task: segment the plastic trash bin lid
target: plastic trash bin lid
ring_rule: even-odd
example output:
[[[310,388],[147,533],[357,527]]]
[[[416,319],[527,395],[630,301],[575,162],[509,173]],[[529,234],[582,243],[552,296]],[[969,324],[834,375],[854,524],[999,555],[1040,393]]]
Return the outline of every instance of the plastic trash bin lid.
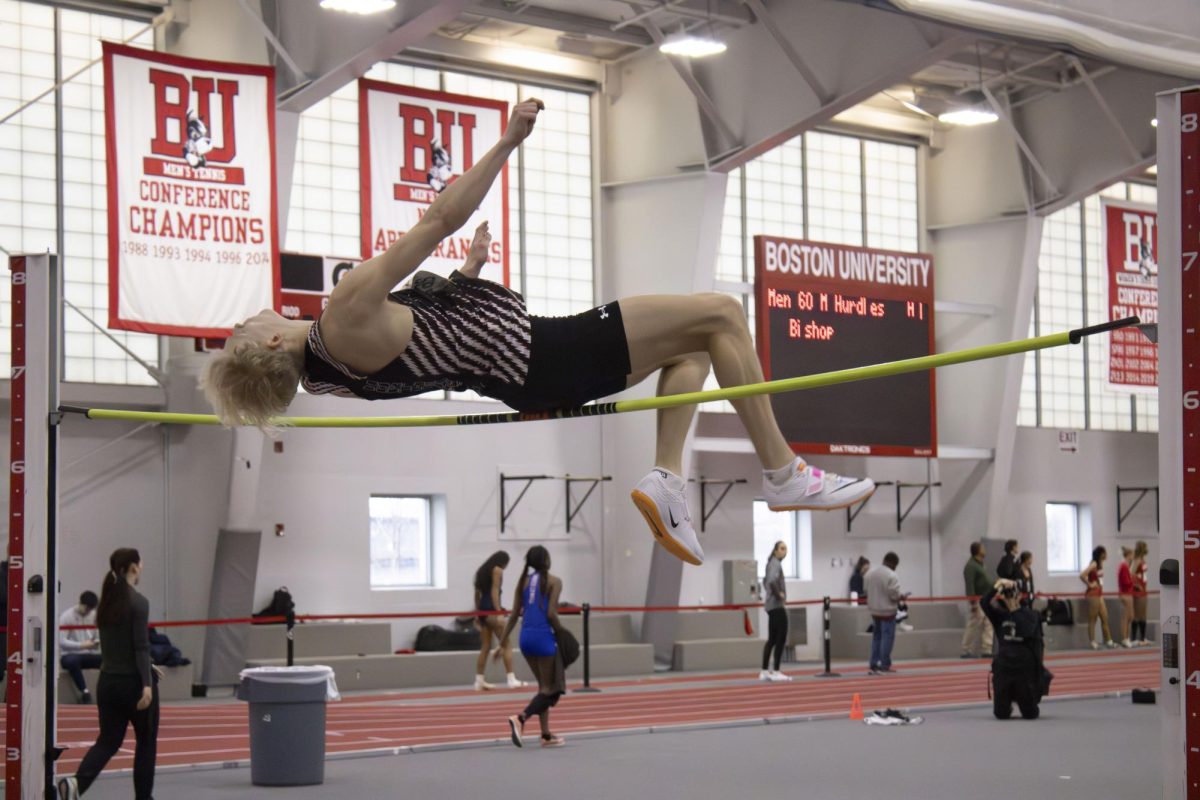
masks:
[[[340,700],[340,694],[337,688],[333,668],[322,665],[310,666],[266,666],[242,669],[239,676],[242,681],[249,680],[259,682],[281,684],[302,684],[306,685],[326,683],[326,700]]]

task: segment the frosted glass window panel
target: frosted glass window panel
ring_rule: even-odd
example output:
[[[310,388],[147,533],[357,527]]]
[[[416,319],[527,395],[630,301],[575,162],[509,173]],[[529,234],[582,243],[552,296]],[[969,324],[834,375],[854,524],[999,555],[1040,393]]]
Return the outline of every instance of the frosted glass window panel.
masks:
[[[369,501],[369,537],[370,585],[372,589],[388,589],[433,586],[433,570],[432,557],[434,552],[431,498],[416,496],[370,496]]]
[[[1046,504],[1045,512],[1046,516],[1047,568],[1049,573],[1079,573],[1086,564],[1083,543],[1081,538],[1082,530],[1079,504],[1052,502]]]
[[[809,218],[808,238],[817,241],[854,245],[863,245],[863,209],[861,139],[855,137],[819,132],[810,132],[804,137],[807,159]]]

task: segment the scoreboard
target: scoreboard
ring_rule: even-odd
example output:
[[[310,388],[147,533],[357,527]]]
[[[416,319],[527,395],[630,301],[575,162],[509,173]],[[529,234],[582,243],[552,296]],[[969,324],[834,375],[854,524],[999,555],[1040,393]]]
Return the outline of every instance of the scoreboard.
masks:
[[[757,348],[768,381],[929,355],[934,352],[933,261],[930,255],[761,236],[754,237]],[[937,456],[935,373],[931,370],[770,396],[780,427],[794,450],[804,453],[928,457]]]

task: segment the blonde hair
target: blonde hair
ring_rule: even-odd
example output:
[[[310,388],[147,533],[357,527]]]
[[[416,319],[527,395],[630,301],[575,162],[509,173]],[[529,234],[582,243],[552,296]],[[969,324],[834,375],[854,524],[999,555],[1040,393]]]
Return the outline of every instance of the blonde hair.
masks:
[[[292,355],[287,350],[270,348],[253,343],[243,343],[227,348],[212,358],[205,367],[200,379],[201,388],[223,424],[227,426],[252,425],[264,430],[273,429],[271,419],[285,411],[297,392],[301,373]]]

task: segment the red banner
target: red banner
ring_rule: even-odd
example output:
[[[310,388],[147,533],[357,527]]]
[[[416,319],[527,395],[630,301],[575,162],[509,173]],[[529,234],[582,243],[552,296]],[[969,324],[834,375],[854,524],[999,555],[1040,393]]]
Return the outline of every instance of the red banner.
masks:
[[[1102,199],[1106,264],[1107,307],[1110,321],[1136,315],[1144,323],[1158,323],[1158,239],[1157,212],[1150,206]],[[1135,328],[1123,328],[1106,337],[1108,351],[1107,388],[1125,391],[1151,391],[1157,389],[1158,345],[1150,342]]]

